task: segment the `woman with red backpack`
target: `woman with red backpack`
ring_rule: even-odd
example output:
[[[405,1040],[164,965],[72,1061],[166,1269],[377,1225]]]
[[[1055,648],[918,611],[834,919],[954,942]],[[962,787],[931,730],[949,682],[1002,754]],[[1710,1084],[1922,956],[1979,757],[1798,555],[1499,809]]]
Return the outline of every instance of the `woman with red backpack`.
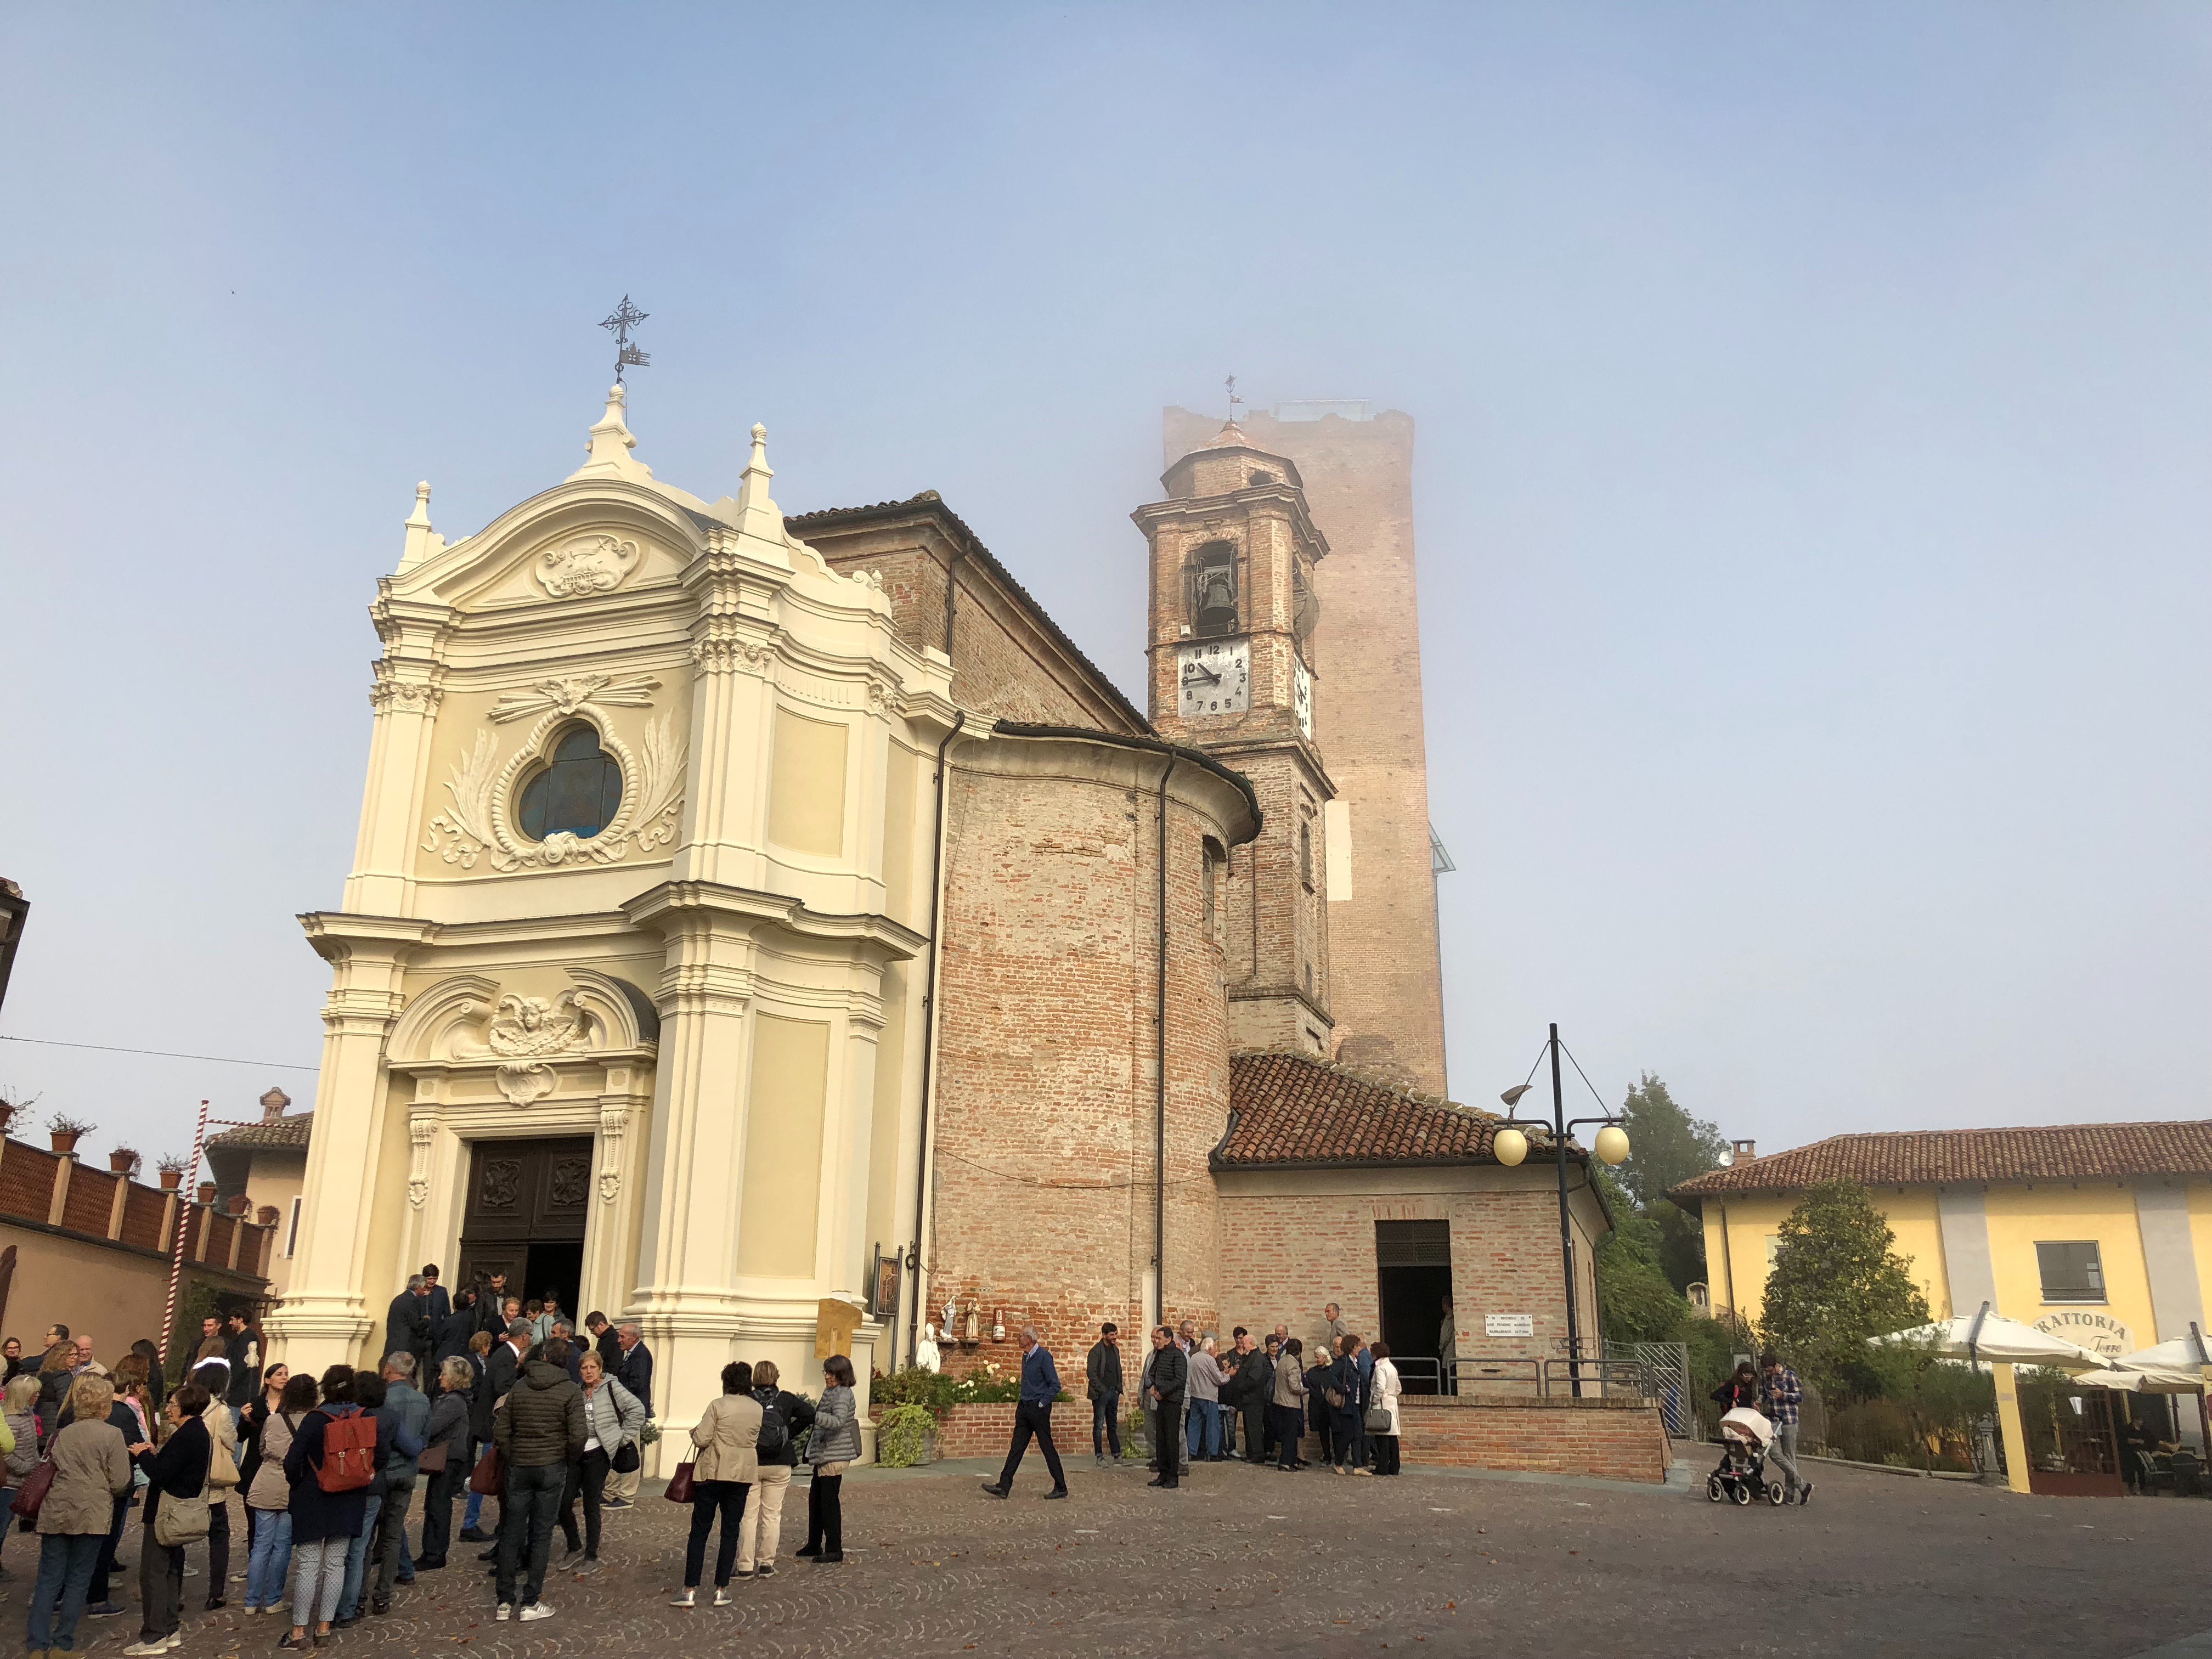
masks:
[[[378,1419],[356,1405],[354,1368],[339,1364],[326,1369],[321,1379],[322,1405],[304,1416],[284,1457],[295,1572],[291,1630],[279,1641],[280,1647],[299,1649],[309,1646],[308,1625],[313,1623],[317,1644],[328,1637],[343,1586],[349,1547],[362,1533],[369,1488],[386,1455]]]

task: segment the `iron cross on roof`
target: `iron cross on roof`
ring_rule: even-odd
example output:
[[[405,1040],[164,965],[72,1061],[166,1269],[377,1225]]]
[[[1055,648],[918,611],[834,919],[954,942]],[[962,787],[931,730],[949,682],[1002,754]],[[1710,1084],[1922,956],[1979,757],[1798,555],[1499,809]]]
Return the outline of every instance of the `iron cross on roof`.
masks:
[[[616,380],[618,385],[624,384],[624,373],[627,368],[649,366],[650,356],[630,341],[630,331],[650,315],[637,309],[626,293],[617,310],[599,325],[613,331],[618,346]]]

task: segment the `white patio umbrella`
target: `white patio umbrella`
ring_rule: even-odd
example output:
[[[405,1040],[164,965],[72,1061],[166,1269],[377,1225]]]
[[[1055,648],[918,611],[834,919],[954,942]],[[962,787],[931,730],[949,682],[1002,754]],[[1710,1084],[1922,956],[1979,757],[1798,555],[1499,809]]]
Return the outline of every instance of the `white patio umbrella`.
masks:
[[[2166,1367],[2121,1367],[2118,1361],[2110,1368],[2075,1374],[2070,1380],[2076,1384],[2126,1392],[2173,1394],[2197,1393],[2206,1386],[2202,1371],[2173,1370]]]
[[[1977,1312],[1871,1339],[1875,1344],[1929,1344],[1939,1357],[1974,1362],[2048,1367],[2074,1372],[2103,1370],[2113,1364],[2110,1358],[2071,1341],[1995,1314],[1986,1301]]]
[[[2191,1334],[2121,1356],[2112,1364],[2117,1368],[2185,1373],[2196,1379],[2190,1386],[2200,1386],[2204,1380],[2204,1367],[2212,1364],[2212,1353],[2208,1352],[2204,1338],[2192,1324]]]

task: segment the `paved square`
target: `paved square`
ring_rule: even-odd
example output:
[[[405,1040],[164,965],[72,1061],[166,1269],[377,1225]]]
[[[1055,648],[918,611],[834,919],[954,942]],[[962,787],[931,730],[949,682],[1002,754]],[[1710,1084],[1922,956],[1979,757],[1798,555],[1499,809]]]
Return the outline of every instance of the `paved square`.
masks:
[[[2048,1500],[1828,1467],[1810,1509],[1715,1508],[1698,1492],[1532,1483],[1412,1469],[1395,1481],[1201,1465],[1178,1493],[1150,1491],[1136,1465],[1098,1472],[1086,1455],[1069,1461],[1073,1501],[1047,1504],[1042,1468],[1033,1455],[1010,1502],[979,1494],[980,1463],[857,1474],[846,1483],[848,1565],[817,1569],[788,1558],[802,1538],[787,1530],[776,1578],[735,1586],[736,1608],[674,1610],[687,1514],[654,1497],[608,1517],[605,1572],[548,1584],[558,1618],[527,1626],[492,1621],[489,1582],[459,1547],[453,1567],[401,1591],[392,1615],[338,1635],[325,1651],[552,1656],[619,1654],[1157,1656],[1224,1650],[1255,1656],[1397,1652],[1522,1655],[1983,1655],[2122,1659],[2212,1626],[2204,1565],[2212,1547],[2212,1503],[2179,1500]],[[198,1612],[197,1578],[187,1583],[186,1656],[274,1650],[282,1619]],[[10,1616],[19,1619],[30,1552],[11,1548]],[[134,1638],[118,1620],[91,1629],[103,1654]],[[805,1522],[804,1487],[794,1487],[786,1521]]]

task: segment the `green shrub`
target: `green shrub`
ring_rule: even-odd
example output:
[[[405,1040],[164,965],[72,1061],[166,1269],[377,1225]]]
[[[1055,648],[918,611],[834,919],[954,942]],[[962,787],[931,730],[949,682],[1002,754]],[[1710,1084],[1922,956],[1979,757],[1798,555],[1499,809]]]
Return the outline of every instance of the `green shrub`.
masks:
[[[995,1367],[988,1364],[976,1367],[961,1380],[915,1367],[872,1377],[871,1407],[890,1407],[910,1405],[923,1407],[938,1421],[943,1421],[953,1406],[966,1403],[1013,1403],[1020,1398],[1019,1370],[1001,1375]],[[1058,1399],[1064,1403],[1073,1397],[1064,1389]]]
[[[901,1404],[884,1413],[877,1423],[877,1462],[890,1468],[908,1468],[921,1464],[936,1419],[926,1407],[917,1404]]]

